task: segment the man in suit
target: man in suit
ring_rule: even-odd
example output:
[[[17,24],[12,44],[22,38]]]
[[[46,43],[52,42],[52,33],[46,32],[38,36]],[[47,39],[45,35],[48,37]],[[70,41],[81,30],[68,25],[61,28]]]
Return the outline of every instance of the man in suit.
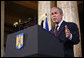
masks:
[[[55,24],[55,27],[51,29],[51,32],[54,36],[55,34],[56,39],[59,39],[61,43],[62,41],[64,45],[64,56],[67,57],[74,57],[73,46],[74,44],[78,44],[79,42],[79,33],[78,28],[76,24],[71,22],[65,22],[62,17],[63,17],[63,11],[58,7],[53,7],[51,10],[51,16],[52,20]],[[57,27],[57,32],[56,30]]]

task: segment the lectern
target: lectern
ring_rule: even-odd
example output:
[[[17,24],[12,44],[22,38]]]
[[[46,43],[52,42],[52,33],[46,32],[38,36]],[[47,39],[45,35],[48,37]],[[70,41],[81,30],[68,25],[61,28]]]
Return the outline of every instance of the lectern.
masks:
[[[62,43],[58,40],[59,39],[54,37],[56,36],[54,36],[48,31],[47,31],[40,26],[39,25],[35,25],[30,27],[29,27],[23,30],[13,33],[8,35],[6,44],[6,48],[4,57],[64,57],[64,50],[63,43]],[[19,33],[24,33],[24,37],[23,41],[24,39],[23,46],[22,48],[18,50],[17,48],[16,50],[16,35],[21,34]]]

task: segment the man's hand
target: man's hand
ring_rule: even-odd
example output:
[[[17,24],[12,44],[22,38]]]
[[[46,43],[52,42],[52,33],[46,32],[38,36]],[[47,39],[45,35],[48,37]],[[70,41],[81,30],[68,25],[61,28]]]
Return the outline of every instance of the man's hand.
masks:
[[[66,24],[65,26],[65,30],[66,38],[69,38],[70,36],[70,31],[67,26]]]

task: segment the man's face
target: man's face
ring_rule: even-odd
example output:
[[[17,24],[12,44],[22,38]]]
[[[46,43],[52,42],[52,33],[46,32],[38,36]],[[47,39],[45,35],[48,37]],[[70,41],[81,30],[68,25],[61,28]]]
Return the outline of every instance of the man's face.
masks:
[[[53,22],[55,23],[59,23],[62,19],[63,14],[60,14],[59,10],[56,8],[55,8],[51,10],[51,17]]]

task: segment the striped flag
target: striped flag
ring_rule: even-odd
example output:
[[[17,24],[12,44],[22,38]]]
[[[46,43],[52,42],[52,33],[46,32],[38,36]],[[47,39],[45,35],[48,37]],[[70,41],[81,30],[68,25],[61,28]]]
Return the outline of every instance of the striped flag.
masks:
[[[49,31],[48,20],[47,22],[47,18],[46,16],[45,28],[48,32]]]

